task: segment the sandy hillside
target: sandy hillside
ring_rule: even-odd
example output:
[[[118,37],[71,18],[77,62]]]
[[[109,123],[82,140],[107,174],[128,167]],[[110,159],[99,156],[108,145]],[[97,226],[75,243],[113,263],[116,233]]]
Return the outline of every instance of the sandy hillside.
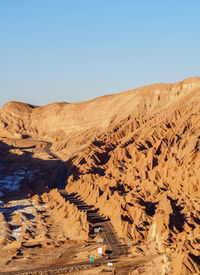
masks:
[[[147,86],[113,95],[101,97],[90,101],[70,104],[66,103],[55,103],[41,107],[15,102],[7,102],[0,111],[0,136],[10,138],[30,137],[32,139],[42,139],[53,143],[52,150],[61,156],[66,160],[68,178],[66,184],[66,190],[70,193],[78,193],[87,204],[95,205],[103,215],[109,217],[118,235],[125,242],[129,243],[131,255],[149,255],[153,253],[164,253],[165,257],[162,263],[162,274],[192,274],[200,272],[199,244],[200,238],[200,190],[199,186],[200,164],[200,78],[195,77],[173,84],[158,84]],[[84,225],[88,226],[84,219]]]
[[[199,86],[200,82],[200,78],[193,78],[174,84],[158,84],[147,86],[117,94],[105,96],[84,102],[70,104],[66,103],[55,103],[40,107],[18,102],[9,102],[4,105],[0,111],[0,136],[4,137],[20,137],[22,136],[43,139],[49,141],[53,141],[53,148],[63,152],[68,155],[78,151],[85,147],[97,136],[108,131],[122,119],[129,117],[135,118],[144,116],[148,114],[157,112],[162,110],[168,106],[180,100],[184,97],[187,101],[187,95],[191,96]]]

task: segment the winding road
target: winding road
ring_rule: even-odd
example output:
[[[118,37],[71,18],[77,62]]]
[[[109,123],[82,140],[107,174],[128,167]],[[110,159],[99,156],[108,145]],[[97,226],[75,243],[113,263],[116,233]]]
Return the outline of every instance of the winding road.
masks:
[[[124,254],[127,254],[127,248],[122,246],[111,224],[108,219],[106,219],[97,213],[97,209],[88,205],[82,200],[77,196],[73,194],[68,194],[68,192],[64,189],[66,185],[66,174],[67,176],[66,166],[62,159],[55,154],[51,152],[51,149],[52,143],[48,142],[44,142],[46,143],[45,151],[50,155],[59,160],[60,168],[57,187],[60,193],[65,199],[67,202],[67,200],[76,205],[78,209],[87,212],[88,221],[95,225],[96,224],[101,227],[100,235],[105,241],[108,246],[110,251],[112,251],[110,258],[115,258]],[[102,258],[102,262],[106,262],[104,258]]]
[[[45,152],[54,158],[54,160],[57,160],[60,166],[57,184],[57,187],[60,193],[65,199],[71,203],[75,204],[78,209],[87,212],[88,221],[95,226],[101,226],[100,236],[104,241],[111,252],[110,258],[109,260],[103,257],[95,260],[96,265],[104,264],[112,260],[111,259],[115,259],[120,256],[127,253],[126,248],[122,246],[111,224],[108,219],[106,219],[97,213],[99,211],[92,206],[87,205],[84,201],[79,198],[79,196],[72,194],[68,194],[66,190],[65,190],[67,174],[67,169],[65,164],[60,157],[55,154],[51,152],[52,143],[46,141],[40,140],[30,140],[36,142],[42,142],[46,144],[44,148]],[[20,274],[24,273],[37,272],[50,271],[69,268],[74,267],[80,267],[84,265],[90,265],[89,259],[88,261],[85,261],[77,263],[65,265],[64,266],[48,267],[36,268],[28,270],[24,270],[12,272],[3,272],[3,274]]]

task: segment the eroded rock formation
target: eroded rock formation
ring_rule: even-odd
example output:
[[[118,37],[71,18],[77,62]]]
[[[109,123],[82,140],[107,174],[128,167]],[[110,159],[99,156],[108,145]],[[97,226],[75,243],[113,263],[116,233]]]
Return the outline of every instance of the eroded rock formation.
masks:
[[[200,78],[192,78],[173,84],[156,84],[114,95],[106,96],[85,102],[72,104],[62,103],[56,103],[41,107],[32,106],[25,103],[9,102],[0,110],[0,135],[7,137],[30,137],[34,139],[42,139],[53,142],[52,150],[62,153],[67,161],[68,177],[66,184],[66,191],[78,193],[87,204],[95,205],[103,215],[109,217],[119,237],[132,242],[130,249],[131,253],[135,256],[137,246],[143,253],[150,251],[164,252],[166,256],[164,266],[165,272],[169,274],[182,274],[199,273],[200,209],[200,189],[199,184],[200,164]],[[83,232],[80,238],[86,238],[87,232],[87,222],[83,216]],[[56,202],[46,195],[42,198],[47,201],[49,206],[56,206]],[[76,213],[76,209],[72,209],[72,213]],[[63,216],[63,210],[59,215]],[[69,210],[68,216],[72,215]]]

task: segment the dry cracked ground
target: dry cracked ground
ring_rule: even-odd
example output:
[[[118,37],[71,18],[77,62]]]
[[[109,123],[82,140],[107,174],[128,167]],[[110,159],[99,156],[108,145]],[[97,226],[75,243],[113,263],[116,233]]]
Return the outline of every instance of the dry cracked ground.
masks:
[[[1,250],[0,271],[13,271],[32,267],[61,265],[86,260],[90,256],[97,257],[98,237],[91,236],[91,225],[85,212],[80,210],[73,203],[65,201],[56,188],[59,180],[60,162],[64,163],[66,169],[65,188],[69,194],[75,194],[88,205],[93,205],[103,217],[109,218],[122,244],[127,245],[129,254],[116,261],[111,269],[106,266],[80,271],[76,274],[107,274],[115,271],[116,274],[200,274],[200,178],[200,78],[195,77],[173,84],[155,84],[116,94],[97,98],[89,101],[70,104],[66,103],[55,103],[40,107],[18,102],[7,102],[0,111],[0,194],[1,198],[0,209],[0,246]],[[46,142],[52,144],[49,150]]]

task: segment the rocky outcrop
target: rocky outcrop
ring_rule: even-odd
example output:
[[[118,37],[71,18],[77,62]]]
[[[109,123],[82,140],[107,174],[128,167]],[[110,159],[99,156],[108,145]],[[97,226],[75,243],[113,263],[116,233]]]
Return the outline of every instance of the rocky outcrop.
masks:
[[[199,213],[199,198],[200,190],[199,186],[200,136],[200,87],[199,80],[195,78],[195,87],[193,91],[193,80],[188,80],[182,83],[178,83],[168,90],[168,86],[161,88],[159,100],[166,94],[170,94],[172,98],[168,102],[164,101],[159,107],[152,101],[153,108],[130,114],[98,136],[81,152],[74,158],[68,161],[69,175],[66,188],[68,192],[78,192],[88,204],[95,204],[99,209],[100,213],[110,218],[113,225],[119,236],[132,242],[132,247],[140,246],[142,250],[146,248],[166,253],[169,262],[168,269],[169,274],[187,274],[199,272],[199,250],[198,245],[200,232]],[[154,86],[154,92],[157,93],[157,86]],[[145,97],[149,97],[147,88]],[[149,94],[153,93],[150,88]]]
[[[70,193],[78,193],[87,204],[92,205],[99,209],[100,214],[109,217],[119,237],[127,242],[131,242],[130,251],[134,256],[137,251],[156,251],[164,254],[163,272],[167,274],[192,274],[200,272],[199,249],[200,231],[199,200],[200,196],[199,177],[200,169],[199,165],[200,157],[200,78],[193,78],[172,84],[156,84],[117,94],[106,96],[85,102],[69,104],[65,103],[56,103],[41,107],[33,106],[23,103],[9,102],[0,110],[0,132],[1,136],[7,135],[14,138],[17,134],[34,139],[42,139],[53,142],[52,150],[65,154],[67,160],[68,176],[66,189]],[[66,236],[72,239],[77,238],[70,228],[74,222],[81,230],[80,239],[87,239],[88,227],[85,215],[72,206],[65,203],[56,195],[46,194],[41,198],[55,213],[55,219],[62,218],[63,226],[66,230]]]
[[[54,217],[55,221],[59,221],[60,226],[66,237],[67,238],[73,240],[88,240],[89,232],[89,225],[87,220],[87,216],[86,212],[81,211],[74,205],[68,201],[66,202],[65,200],[56,189],[55,189],[51,191],[51,192],[43,194],[41,198],[44,203],[46,203],[48,208],[51,209],[52,214]]]

